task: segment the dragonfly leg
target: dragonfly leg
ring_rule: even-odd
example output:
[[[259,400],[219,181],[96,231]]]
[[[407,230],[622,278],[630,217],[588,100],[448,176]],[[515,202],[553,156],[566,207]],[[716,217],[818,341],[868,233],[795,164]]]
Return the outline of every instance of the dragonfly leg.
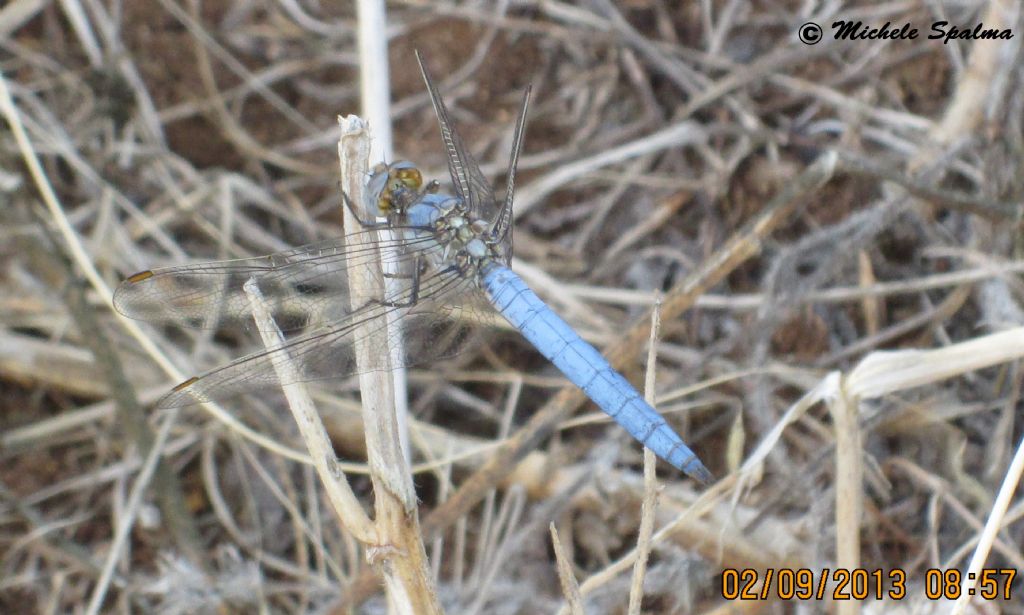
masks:
[[[409,299],[400,301],[380,299],[372,299],[361,305],[355,312],[366,308],[372,305],[378,305],[384,307],[394,307],[398,308],[407,307],[412,307],[420,302],[420,274],[426,271],[427,263],[421,255],[416,258],[416,267],[412,273],[383,273],[382,276],[392,279],[413,279],[412,286],[409,291]]]
[[[383,272],[383,277],[391,279],[409,279],[414,280],[414,283],[418,284],[419,276],[426,271],[427,263],[422,255],[417,255],[415,263],[415,271],[412,273],[393,273]]]
[[[418,302],[418,297],[421,274],[426,270],[426,262],[422,255],[417,255],[414,269],[412,273],[384,273],[382,277],[393,279],[406,279],[411,280],[411,286],[408,300],[402,301],[373,300],[373,302],[386,307],[410,307],[414,305]]]
[[[436,180],[432,180],[418,192],[406,187],[397,187],[390,190],[391,195],[390,199],[393,212],[400,215],[405,213],[413,206],[421,201],[428,195],[437,193],[440,189],[440,185]]]

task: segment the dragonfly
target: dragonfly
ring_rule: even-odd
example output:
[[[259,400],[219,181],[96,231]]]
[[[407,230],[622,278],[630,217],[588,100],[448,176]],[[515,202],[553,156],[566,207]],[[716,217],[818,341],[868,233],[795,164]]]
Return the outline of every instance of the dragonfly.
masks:
[[[332,379],[367,371],[426,363],[453,355],[464,346],[474,325],[496,311],[601,409],[659,457],[702,483],[711,481],[711,473],[666,421],[608,361],[565,322],[511,268],[515,172],[524,137],[531,88],[526,89],[514,128],[504,201],[500,202],[457,131],[446,106],[418,51],[416,57],[439,124],[454,194],[441,192],[438,181],[424,183],[422,172],[409,161],[376,165],[365,184],[362,218],[347,195],[342,199],[363,228],[348,235],[265,256],[154,269],[130,275],[114,292],[114,307],[128,318],[212,329],[233,325],[261,327],[252,321],[252,309],[241,287],[254,279],[272,312],[274,325],[289,335],[284,344],[245,356],[180,384],[157,402],[157,407],[175,407],[231,397],[289,383],[274,369],[275,360],[284,355],[295,367],[290,377],[298,381]],[[401,336],[401,356],[382,351],[357,364],[354,346],[383,330],[390,336]],[[355,300],[345,272],[365,270],[380,281],[376,296]]]

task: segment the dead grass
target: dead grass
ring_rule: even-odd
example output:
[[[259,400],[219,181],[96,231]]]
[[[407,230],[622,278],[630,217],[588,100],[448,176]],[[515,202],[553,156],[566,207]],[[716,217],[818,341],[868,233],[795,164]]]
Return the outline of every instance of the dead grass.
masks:
[[[838,13],[808,14],[773,3],[583,2],[402,2],[389,5],[387,39],[348,3],[143,0],[128,2],[14,0],[0,10],[0,212],[0,377],[3,429],[0,438],[0,612],[381,612],[523,613],[928,612],[1024,613],[1019,574],[1011,600],[928,601],[928,570],[1024,569],[1024,500],[1016,489],[1024,464],[1021,199],[1024,194],[1024,83],[1019,6],[1015,2],[849,4]],[[704,489],[659,462],[656,485],[638,447],[514,335],[497,327],[449,364],[414,367],[391,415],[364,415],[356,379],[310,385],[312,399],[330,444],[296,425],[282,398],[262,394],[173,411],[152,411],[152,402],[178,381],[259,347],[245,330],[199,331],[126,322],[110,309],[110,288],[135,271],[195,261],[255,256],[342,234],[337,116],[359,113],[372,122],[377,156],[412,159],[433,179],[448,180],[437,128],[412,50],[423,51],[462,133],[488,176],[502,186],[513,121],[526,84],[533,83],[533,100],[517,185],[514,265],[531,285],[636,383],[647,373],[651,395],[719,479]],[[722,600],[723,570],[787,568],[905,571],[907,592],[902,600],[780,602]],[[916,40],[834,41],[828,24],[840,19],[913,24],[923,32]],[[924,37],[935,20],[1012,30],[1014,39],[943,43]],[[825,41],[805,47],[795,33],[808,20],[825,27]],[[660,296],[660,337],[653,359],[650,310]],[[364,393],[393,386],[379,377]],[[400,457],[411,449],[411,476]]]

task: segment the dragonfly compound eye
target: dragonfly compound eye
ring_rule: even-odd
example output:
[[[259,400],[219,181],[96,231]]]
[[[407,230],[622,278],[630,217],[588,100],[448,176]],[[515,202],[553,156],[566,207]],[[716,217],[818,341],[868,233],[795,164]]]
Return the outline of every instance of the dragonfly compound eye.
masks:
[[[396,179],[401,182],[401,186],[396,183],[395,190],[404,186],[415,190],[420,188],[422,184],[422,176],[420,172],[417,168],[400,168],[395,173]]]

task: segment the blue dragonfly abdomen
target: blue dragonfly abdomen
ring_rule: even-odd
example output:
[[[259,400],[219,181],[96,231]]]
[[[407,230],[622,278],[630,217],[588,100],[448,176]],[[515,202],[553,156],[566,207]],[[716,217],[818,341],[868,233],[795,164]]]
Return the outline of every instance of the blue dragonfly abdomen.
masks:
[[[644,400],[636,389],[592,346],[585,341],[529,288],[523,280],[508,267],[492,263],[481,272],[481,285],[492,304],[527,340],[606,413],[624,428],[637,440],[677,468],[703,482],[710,482],[712,476],[696,455],[671,428],[660,414]]]

